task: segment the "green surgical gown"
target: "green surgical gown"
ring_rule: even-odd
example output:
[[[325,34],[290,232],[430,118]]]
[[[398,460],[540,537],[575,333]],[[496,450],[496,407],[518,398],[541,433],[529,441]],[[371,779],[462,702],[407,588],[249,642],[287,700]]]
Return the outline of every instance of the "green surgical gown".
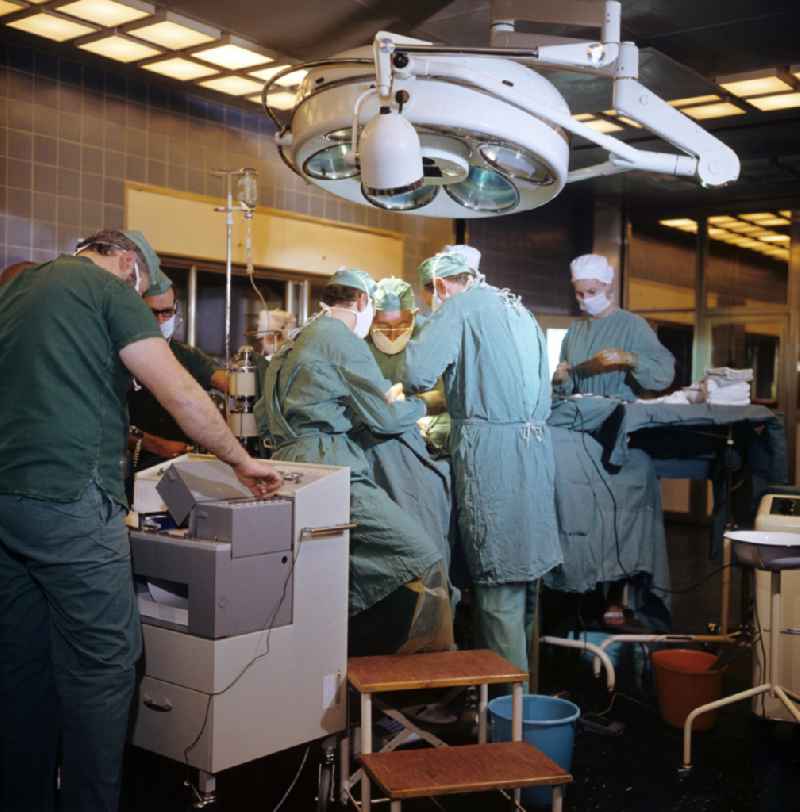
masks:
[[[350,534],[350,615],[364,611],[407,582],[415,579],[444,557],[434,537],[412,514],[400,508],[374,481],[365,454],[353,436],[364,429],[378,436],[399,436],[416,427],[416,422],[424,413],[424,405],[415,397],[388,406],[383,397],[387,386],[365,342],[357,337],[340,321],[323,315],[309,324],[272,359],[264,379],[263,396],[254,407],[262,437],[269,435],[275,446],[273,459],[350,467],[351,477],[351,520],[358,525]]]
[[[628,370],[614,370],[591,376],[581,375],[580,371],[574,370],[567,381],[554,387],[558,395],[589,394],[619,398],[630,401],[636,400],[645,391],[661,391],[670,386],[674,378],[675,368],[675,358],[659,341],[654,331],[642,317],[624,310],[618,310],[607,317],[598,319],[585,318],[574,321],[563,340],[560,360],[569,363],[573,368],[605,349],[618,349],[637,354],[638,359],[635,368]]]
[[[550,389],[544,337],[531,313],[507,295],[487,286],[475,286],[446,300],[406,348],[403,381],[408,392],[430,390],[442,375],[452,424],[450,445],[459,534],[473,582],[486,585],[533,581],[561,562],[554,504],[554,463],[550,433],[546,423],[550,408]]]

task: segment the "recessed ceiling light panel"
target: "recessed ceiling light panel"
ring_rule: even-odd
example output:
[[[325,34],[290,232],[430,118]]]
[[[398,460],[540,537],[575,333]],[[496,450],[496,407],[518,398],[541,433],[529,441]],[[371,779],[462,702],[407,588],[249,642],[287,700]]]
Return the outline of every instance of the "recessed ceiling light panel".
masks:
[[[166,19],[129,30],[129,33],[141,39],[171,50],[180,50],[194,47],[212,42],[218,37],[218,33],[209,30],[204,32],[199,26],[195,27],[169,19]]]
[[[211,76],[217,73],[217,69],[180,57],[173,57],[149,63],[140,66],[149,71],[182,81],[195,80]]]
[[[74,0],[74,1],[58,7],[59,12],[91,22],[103,27],[116,27],[152,15],[155,10],[153,6],[146,4],[116,2],[116,0]]]
[[[274,61],[271,58],[256,50],[233,43],[227,43],[193,51],[193,55],[199,59],[229,70],[242,70],[262,64]]]
[[[7,26],[58,42],[63,42],[93,33],[97,30],[91,26],[44,12],[40,12],[8,23]]]
[[[159,50],[143,43],[139,43],[123,36],[114,35],[104,38],[82,43],[78,47],[83,50],[120,62],[127,63],[141,60],[158,55]]]

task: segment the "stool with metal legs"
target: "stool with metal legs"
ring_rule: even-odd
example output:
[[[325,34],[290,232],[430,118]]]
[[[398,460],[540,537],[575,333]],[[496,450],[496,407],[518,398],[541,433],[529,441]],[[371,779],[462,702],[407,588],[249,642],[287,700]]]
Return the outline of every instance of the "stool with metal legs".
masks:
[[[696,708],[687,717],[684,727],[683,750],[683,770],[691,770],[692,725],[698,716],[721,707],[768,693],[778,699],[787,709],[796,721],[800,723],[800,707],[795,703],[800,701],[800,696],[795,695],[776,683],[779,667],[781,624],[781,571],[800,569],[800,534],[786,532],[730,531],[724,535],[733,543],[735,557],[739,563],[771,572],[769,644],[770,653],[766,674],[766,681],[757,686]]]

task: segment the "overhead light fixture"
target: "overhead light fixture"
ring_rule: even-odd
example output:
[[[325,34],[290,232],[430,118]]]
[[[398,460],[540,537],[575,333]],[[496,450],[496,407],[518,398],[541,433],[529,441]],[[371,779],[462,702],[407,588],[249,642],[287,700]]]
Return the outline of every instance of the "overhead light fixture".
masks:
[[[128,28],[128,32],[136,37],[171,50],[183,50],[212,42],[220,37],[220,32],[214,29],[170,12],[164,12],[163,19],[153,22],[148,22],[140,27]]]
[[[616,110],[610,110],[604,111],[604,115],[610,116],[615,118],[627,126],[638,129],[641,129],[642,127],[639,123],[628,117],[619,114]]]
[[[750,100],[750,97],[771,93],[778,93],[793,90],[793,87],[780,77],[776,68],[769,68],[761,70],[736,74],[717,78],[717,83],[731,94]]]
[[[11,2],[8,0],[0,0],[0,17],[5,16],[9,14],[18,12],[25,8],[21,3]]]
[[[292,110],[295,106],[297,102],[297,96],[294,92],[286,91],[281,91],[277,92],[270,92],[268,97],[270,106],[275,109],[281,111]],[[262,102],[262,93],[260,92],[251,96],[248,96],[248,100],[261,104]]]
[[[307,70],[296,70],[282,76],[275,80],[275,84],[284,87],[290,88],[295,87],[300,84],[307,73]],[[249,71],[249,75],[260,79],[266,81],[270,80],[282,71],[291,67],[287,64],[272,66],[255,71]]]
[[[773,243],[779,243],[790,242],[791,240],[789,235],[773,233],[760,236],[759,239],[764,242]]]
[[[150,16],[154,13],[155,9],[152,5],[129,0],[123,3],[116,0],[74,0],[66,4],[58,6],[58,11],[96,24],[105,27],[115,27]]]
[[[733,223],[737,222],[736,218],[728,215],[720,215],[718,216],[711,216],[707,218],[708,223],[716,225],[721,225],[727,223]]]
[[[729,102],[718,102],[714,103],[706,104],[681,108],[681,112],[690,117],[696,120],[705,120],[745,114],[746,111]]]
[[[732,223],[725,226],[727,230],[740,234],[748,234],[758,230],[758,226],[749,223],[741,222],[736,223]]]
[[[600,133],[608,133],[621,131],[624,128],[618,124],[602,119],[596,119],[585,122],[587,126]]]
[[[172,57],[165,59],[147,63],[140,66],[146,70],[182,81],[196,80],[216,74],[218,69],[181,57]]]
[[[294,87],[300,84],[307,74],[307,70],[302,69],[300,70],[293,71],[277,79],[276,84],[286,87]]]
[[[659,224],[667,227],[685,230],[697,228],[697,223],[695,220],[688,218],[675,218],[669,219],[659,220]]]
[[[800,92],[793,92],[747,99],[748,103],[765,112],[800,107]]]
[[[788,219],[791,220],[792,214],[791,210],[779,210],[779,215]]]
[[[38,12],[32,15],[11,21],[7,25],[13,28],[51,40],[58,42],[63,42],[93,33],[97,30],[92,26],[87,25],[45,12]]]
[[[237,76],[226,76],[199,82],[200,86],[230,95],[239,96],[244,96],[253,93],[261,87],[258,82]]]
[[[593,114],[577,114],[572,117],[577,121],[584,123],[597,132],[606,133],[621,131],[623,127],[613,122],[600,118]],[[611,115],[610,110],[606,114]]]
[[[688,106],[700,104],[705,104],[721,100],[718,94],[708,94],[700,96],[681,98],[668,101],[668,104],[677,108],[682,108]]]
[[[638,53],[633,43],[619,42],[619,2],[608,1],[600,28],[602,48],[543,45],[523,59],[503,42],[488,56],[484,49],[450,48],[378,31],[371,46],[295,66],[294,71],[308,71],[287,118],[275,115],[272,91],[283,77],[276,73],[266,80],[266,111],[278,128],[275,140],[285,162],[301,177],[351,202],[445,218],[483,217],[532,209],[556,197],[567,182],[634,170],[693,178],[708,186],[720,186],[738,177],[739,161],[727,146],[635,80]],[[614,116],[595,113],[572,113],[555,86],[534,69],[539,66],[602,76],[613,81]],[[663,153],[639,148],[614,136],[625,127],[638,125],[678,150]],[[604,151],[605,159],[569,172],[569,150],[572,137],[580,137]],[[543,12],[532,4],[523,21]],[[350,141],[339,139],[337,134],[350,130]],[[682,230],[698,229],[694,220]]]
[[[81,49],[119,62],[128,63],[137,61],[158,55],[160,53],[158,49],[152,47],[120,35],[114,35],[92,40],[77,45]]]
[[[769,219],[766,219],[759,221],[759,224],[765,226],[781,226],[790,225],[790,220],[783,217],[776,217],[774,216]]]
[[[250,71],[249,75],[259,79],[263,81],[267,81],[271,79],[279,72],[288,68],[289,64],[284,64],[282,65],[272,66],[255,71]]]
[[[230,38],[229,42],[192,51],[194,57],[229,70],[243,70],[275,61],[256,46],[244,43],[236,38]]]
[[[753,213],[748,213],[740,214],[739,217],[741,219],[753,222],[760,222],[764,220],[768,220],[774,217],[773,213],[767,212],[757,212]]]
[[[707,235],[713,239],[728,239],[732,236],[726,229],[712,227],[708,229]]]

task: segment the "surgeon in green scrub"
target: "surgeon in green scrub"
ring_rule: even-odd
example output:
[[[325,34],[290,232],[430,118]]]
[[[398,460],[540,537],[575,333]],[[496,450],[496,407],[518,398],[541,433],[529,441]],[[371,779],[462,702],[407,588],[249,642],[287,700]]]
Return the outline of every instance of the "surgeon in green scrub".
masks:
[[[372,322],[373,311],[370,294],[374,284],[367,275],[354,269],[341,269],[334,274],[323,295],[323,312],[309,323],[273,357],[265,377],[264,394],[255,407],[260,432],[274,444],[274,459],[348,466],[351,474],[351,519],[358,526],[350,533],[350,654],[392,653],[407,641],[415,603],[415,594],[403,586],[442,565],[443,554],[433,537],[412,513],[402,509],[373,479],[371,469],[356,435],[363,429],[378,437],[397,437],[415,429],[417,420],[425,414],[425,405],[417,398],[405,398],[383,377],[365,341]]]
[[[550,389],[545,341],[537,322],[515,295],[489,287],[458,253],[442,253],[425,261],[420,272],[434,280],[434,312],[406,349],[403,381],[407,392],[426,391],[442,376],[452,424],[450,447],[459,532],[473,586],[479,644],[493,649],[519,667],[528,670],[528,646],[535,616],[538,579],[561,562],[554,503],[554,464],[548,418],[550,410]]]
[[[572,280],[579,306],[586,316],[571,325],[562,343],[560,362],[554,376],[555,393],[559,395],[588,394],[619,398],[632,402],[647,392],[661,392],[672,384],[675,372],[675,358],[659,341],[654,331],[643,318],[618,307],[610,297],[615,274],[605,256],[590,254],[577,257],[570,265]]]
[[[134,380],[128,399],[130,423],[128,446],[132,454],[131,477],[140,471],[186,453],[192,449],[188,436],[148,389]],[[173,338],[178,318],[178,303],[172,282],[166,274],[162,273],[163,283],[157,286],[151,284],[144,298],[145,303],[154,315],[163,336],[178,361],[206,391],[214,389],[227,394],[228,388],[228,374],[213,359],[197,348]]]
[[[410,513],[427,529],[442,553],[446,572],[450,569],[453,533],[451,479],[449,461],[432,457],[417,426],[398,436],[380,436],[365,427],[354,436],[364,450],[375,482],[386,491],[393,500]],[[412,286],[399,278],[386,278],[378,281],[372,297],[375,314],[371,327],[368,345],[387,382],[386,386],[399,383],[399,373],[406,345],[416,330],[416,306]],[[435,390],[418,396],[425,401],[429,413],[433,411],[441,412],[445,406],[443,395]],[[436,418],[423,416],[419,423]]]
[[[573,322],[563,340],[560,361],[553,378],[554,393],[561,396],[582,395],[596,395],[633,401],[650,392],[661,392],[672,384],[675,372],[675,358],[660,342],[649,324],[641,317],[618,307],[611,297],[615,274],[606,257],[593,254],[578,256],[570,264],[573,285],[580,308],[587,316]],[[622,604],[624,580],[608,585],[603,622],[610,627],[625,624],[625,610]]]
[[[118,806],[122,758],[141,642],[141,630],[132,581],[128,535],[124,520],[127,505],[123,482],[128,428],[126,398],[132,374],[149,388],[192,439],[220,457],[256,495],[265,495],[279,488],[281,480],[268,463],[252,460],[236,441],[210,399],[173,356],[141,294],[162,277],[158,257],[140,232],[103,231],[81,242],[75,254],[24,270],[4,286],[0,295],[0,379],[7,395],[0,400],[0,808],[5,812],[49,812],[56,807],[71,812],[114,812]],[[61,756],[60,804],[56,802],[55,781],[59,752]]]

